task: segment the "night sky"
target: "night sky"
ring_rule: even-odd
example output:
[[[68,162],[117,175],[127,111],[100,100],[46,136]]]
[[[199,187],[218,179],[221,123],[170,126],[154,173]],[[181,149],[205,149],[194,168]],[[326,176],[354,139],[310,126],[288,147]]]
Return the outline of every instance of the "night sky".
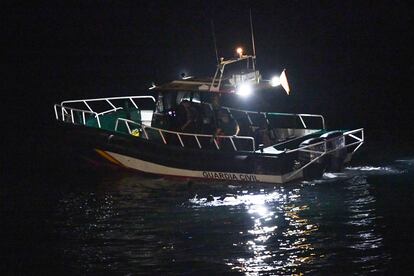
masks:
[[[292,91],[290,98],[278,91],[268,103],[278,110],[307,113],[325,114],[330,128],[366,127],[369,139],[380,139],[375,135],[382,135],[384,141],[411,143],[414,114],[411,101],[412,51],[409,42],[411,34],[412,14],[407,1],[274,1],[55,1],[32,4],[21,4],[8,0],[2,6],[2,44],[6,45],[3,72],[3,96],[12,112],[8,112],[12,120],[30,109],[31,128],[53,126],[53,104],[67,99],[139,94],[145,94],[151,82],[160,83],[176,78],[182,73],[199,76],[211,76],[215,69],[215,56],[210,22],[214,21],[219,56],[232,57],[237,46],[242,46],[251,54],[249,22],[249,9],[252,10],[259,69],[265,78],[286,68]]]
[[[145,95],[152,82],[158,84],[178,78],[182,73],[198,76],[210,76],[214,74],[216,62],[211,26],[214,21],[219,56],[234,57],[236,47],[241,46],[251,55],[249,9],[252,13],[256,42],[257,64],[264,78],[268,78],[286,68],[292,95],[288,96],[280,89],[263,97],[263,107],[269,110],[302,113],[315,113],[324,115],[329,129],[365,128],[366,142],[353,160],[371,166],[406,157],[413,157],[414,121],[412,80],[414,75],[411,43],[413,14],[409,1],[334,0],[330,1],[223,1],[140,1],[14,1],[2,0],[0,6],[1,69],[2,113],[0,207],[0,221],[6,233],[0,235],[6,248],[0,252],[1,268],[9,259],[17,269],[31,268],[32,263],[41,270],[38,260],[47,263],[60,263],[47,246],[54,243],[56,226],[52,226],[55,209],[68,196],[65,191],[69,185],[75,192],[79,179],[95,178],[91,170],[78,172],[84,178],[76,178],[78,160],[70,147],[56,141],[59,136],[54,114],[53,105],[64,100],[129,95]],[[368,199],[376,206],[371,213],[379,213],[377,221],[384,221],[381,212],[389,214],[387,227],[379,225],[380,232],[392,229],[389,235],[402,236],[393,247],[398,247],[396,258],[407,260],[404,249],[409,250],[410,216],[404,216],[411,209],[412,187],[400,185],[395,190],[393,182],[384,177],[384,185],[367,185],[371,191],[378,187],[378,201]],[[342,235],[329,225],[329,235]],[[409,184],[409,173],[400,179]],[[338,211],[334,205],[330,206],[329,196],[327,208]],[[94,181],[87,182],[95,193]]]

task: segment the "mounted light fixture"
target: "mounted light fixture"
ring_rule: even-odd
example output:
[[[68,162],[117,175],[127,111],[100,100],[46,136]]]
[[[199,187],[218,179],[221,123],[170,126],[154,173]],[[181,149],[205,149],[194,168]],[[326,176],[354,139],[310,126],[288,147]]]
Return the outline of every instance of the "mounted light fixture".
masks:
[[[270,81],[271,86],[274,87],[279,86],[281,84],[280,81],[280,77],[278,76],[273,76]]]
[[[236,50],[236,51],[239,56],[239,58],[241,58],[243,54],[243,49],[240,47],[239,46]]]
[[[286,74],[285,69],[284,69],[280,76],[273,76],[269,82],[272,87],[275,87],[281,85],[289,96],[290,92],[290,89],[287,78]]]
[[[247,97],[252,94],[252,87],[251,85],[247,83],[243,83],[237,88],[237,92],[235,93],[242,97]]]

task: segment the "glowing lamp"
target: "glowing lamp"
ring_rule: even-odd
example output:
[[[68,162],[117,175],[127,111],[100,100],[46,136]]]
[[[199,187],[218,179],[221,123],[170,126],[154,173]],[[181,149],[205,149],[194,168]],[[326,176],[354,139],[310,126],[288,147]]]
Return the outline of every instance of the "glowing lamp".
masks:
[[[252,94],[252,89],[251,85],[247,84],[248,83],[244,83],[242,84],[237,88],[237,92],[235,93],[242,97],[247,97]]]
[[[275,87],[281,85],[289,96],[290,92],[290,89],[287,78],[286,74],[286,70],[283,70],[283,71],[280,76],[273,76],[269,82],[272,87]]]
[[[240,47],[239,46],[236,50],[237,54],[241,57],[242,57],[243,51],[244,50]]]
[[[280,79],[280,77],[278,76],[273,76],[271,79],[270,83],[272,87],[275,87],[280,85],[281,84]]]

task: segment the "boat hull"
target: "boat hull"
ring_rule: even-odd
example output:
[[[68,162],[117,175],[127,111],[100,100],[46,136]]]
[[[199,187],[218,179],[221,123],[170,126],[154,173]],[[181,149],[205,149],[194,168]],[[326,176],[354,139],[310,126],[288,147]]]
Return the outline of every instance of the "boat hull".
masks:
[[[279,175],[273,174],[267,174],[249,173],[241,171],[236,172],[234,171],[226,171],[225,167],[219,171],[206,170],[188,169],[171,166],[162,165],[152,162],[142,160],[138,158],[113,152],[96,149],[99,155],[116,165],[126,168],[135,170],[146,173],[168,176],[193,179],[216,180],[230,181],[249,182],[276,183],[285,183],[291,172]],[[295,178],[289,179],[289,181],[303,177],[302,173],[298,173]]]
[[[237,151],[203,150],[172,145],[166,145],[161,142],[148,140],[130,135],[77,125],[58,122],[62,135],[61,141],[66,145],[71,145],[78,154],[95,155],[105,163],[114,165],[121,168],[130,169],[149,174],[192,179],[235,181],[239,182],[284,183],[305,177],[303,171],[297,171],[298,154],[293,153],[289,154],[281,153],[276,155],[244,151]]]

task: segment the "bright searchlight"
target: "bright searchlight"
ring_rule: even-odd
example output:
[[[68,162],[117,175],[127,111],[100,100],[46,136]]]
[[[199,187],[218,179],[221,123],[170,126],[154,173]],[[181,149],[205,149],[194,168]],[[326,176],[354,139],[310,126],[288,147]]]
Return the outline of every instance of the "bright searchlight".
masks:
[[[237,92],[236,93],[240,96],[245,97],[249,96],[252,92],[252,88],[251,85],[250,85],[246,83],[243,84],[242,84],[237,88]]]
[[[281,84],[280,77],[278,76],[273,76],[271,79],[270,83],[272,87],[275,87],[280,85]]]
[[[286,74],[286,70],[283,70],[283,71],[279,77],[277,76],[273,76],[269,82],[272,87],[275,87],[281,85],[288,95],[290,94],[290,89]]]

